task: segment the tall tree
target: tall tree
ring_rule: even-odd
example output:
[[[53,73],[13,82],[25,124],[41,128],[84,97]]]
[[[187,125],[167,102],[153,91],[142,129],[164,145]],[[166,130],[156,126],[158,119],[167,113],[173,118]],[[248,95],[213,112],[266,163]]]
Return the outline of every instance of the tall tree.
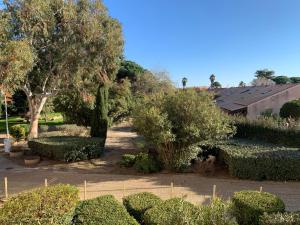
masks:
[[[186,88],[186,86],[188,79],[185,77],[183,77],[182,80],[182,84],[183,88]]]
[[[136,63],[132,61],[127,60],[123,60],[121,63],[120,69],[119,69],[117,74],[116,77],[119,81],[123,79],[128,78],[131,82],[135,82],[136,81],[138,76],[142,74],[146,71],[143,67]]]
[[[67,1],[57,0],[12,0],[5,2],[6,8],[0,11],[0,60],[1,82],[5,87],[20,88],[25,92],[28,100],[31,118],[31,123],[29,136],[34,138],[38,136],[38,119],[48,97],[56,94],[59,90],[63,89],[71,82],[79,85],[89,80],[101,87],[108,82],[115,74],[123,48],[123,40],[120,24],[109,16],[101,0],[71,0]]]
[[[271,70],[265,69],[261,70],[257,70],[255,73],[255,76],[258,78],[272,79],[274,76],[275,72]]]
[[[246,83],[242,81],[239,83],[239,87],[245,87],[246,85]]]

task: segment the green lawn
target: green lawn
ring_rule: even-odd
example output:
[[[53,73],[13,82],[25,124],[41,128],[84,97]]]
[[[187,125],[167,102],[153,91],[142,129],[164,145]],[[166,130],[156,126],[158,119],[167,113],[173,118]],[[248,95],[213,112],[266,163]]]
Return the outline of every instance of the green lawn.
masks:
[[[48,115],[47,116],[48,120],[46,122],[43,116],[42,115],[40,119],[39,122],[40,125],[59,125],[64,124],[63,118],[61,114],[59,113],[52,113]],[[27,124],[29,127],[29,125],[24,118],[17,116],[12,116],[14,117],[9,117],[9,127],[10,127],[17,124]],[[0,133],[4,133],[6,132],[6,128],[5,119],[0,119]]]

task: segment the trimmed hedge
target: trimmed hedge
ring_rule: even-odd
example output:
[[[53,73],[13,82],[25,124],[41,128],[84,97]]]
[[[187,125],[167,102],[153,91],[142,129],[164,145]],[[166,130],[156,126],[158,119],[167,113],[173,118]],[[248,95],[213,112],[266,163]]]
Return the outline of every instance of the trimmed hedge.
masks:
[[[123,199],[123,204],[126,208],[127,210],[137,221],[142,222],[143,220],[144,213],[149,209],[157,205],[162,203],[162,200],[157,196],[151,193],[145,192],[144,193],[140,193],[131,195],[128,196]]]
[[[235,123],[236,129],[237,127],[235,137],[238,138],[243,138],[261,140],[267,142],[284,146],[295,147],[299,147],[300,145],[300,130],[295,128],[294,129],[290,128],[273,127],[268,124],[263,124],[265,123],[257,121],[255,122],[246,121],[242,122],[240,121]]]
[[[157,205],[150,209],[145,212],[144,217],[144,221],[146,225],[168,225],[191,224],[196,224],[197,222],[197,218],[200,217],[201,213],[200,208],[180,198],[176,198],[168,200],[167,200],[161,204]]]
[[[100,138],[78,137],[72,137],[65,136],[61,137],[50,137],[44,138],[34,139],[28,142],[28,145],[34,153],[40,156],[45,157],[50,159],[59,160],[63,161],[70,162],[85,160],[100,157],[104,150],[104,140]]]
[[[144,215],[144,225],[181,225],[185,224],[192,225],[238,225],[233,217],[231,212],[231,208],[230,204],[226,203],[221,200],[217,198],[213,200],[211,204],[207,206],[196,206],[182,199],[178,198],[174,198],[157,205],[146,211]]]
[[[19,194],[18,196],[10,198],[9,201],[4,204],[3,208],[0,209],[0,225],[47,225],[51,224],[62,225],[69,225],[71,222],[75,208],[79,199],[78,193],[78,189],[72,186],[68,185],[56,185],[51,187],[37,189],[26,193]]]
[[[223,160],[229,169],[229,173],[233,176],[245,179],[264,180],[264,179],[271,180],[277,180],[281,181],[290,180],[300,180],[300,149],[294,148],[275,147],[271,145],[263,144],[254,144],[250,142],[244,143],[241,141],[237,142],[232,142],[225,144],[220,144],[216,146],[219,148],[219,153],[218,157],[221,161]]]
[[[83,201],[79,204],[75,210],[74,217],[71,225],[138,225],[137,221],[129,215],[124,206],[121,205],[114,197],[110,195],[106,195],[90,200]]]
[[[264,213],[268,213],[268,214],[272,213],[285,212],[285,206],[282,200],[276,196],[272,194],[264,192],[252,191],[242,191],[235,193],[232,199],[234,210],[235,215],[239,224],[242,225],[259,225],[259,219]]]
[[[276,213],[274,214],[264,214],[260,219],[260,225],[300,225],[300,214],[298,213]]]
[[[290,117],[296,120],[300,119],[300,100],[294,100],[289,102],[288,102],[284,104],[280,110],[280,116],[284,118],[290,118]]]

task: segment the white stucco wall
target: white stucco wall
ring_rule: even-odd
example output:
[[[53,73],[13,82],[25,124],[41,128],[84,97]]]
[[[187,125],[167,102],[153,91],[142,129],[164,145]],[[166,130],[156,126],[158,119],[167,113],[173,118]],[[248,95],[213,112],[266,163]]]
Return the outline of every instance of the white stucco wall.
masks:
[[[257,116],[261,115],[261,113],[266,111],[268,109],[272,109],[274,114],[279,114],[281,108],[285,103],[296,99],[300,99],[300,84],[296,86],[284,91],[272,96],[266,98],[262,100],[252,104],[248,106],[247,111],[247,116],[249,119],[253,119],[257,118]]]

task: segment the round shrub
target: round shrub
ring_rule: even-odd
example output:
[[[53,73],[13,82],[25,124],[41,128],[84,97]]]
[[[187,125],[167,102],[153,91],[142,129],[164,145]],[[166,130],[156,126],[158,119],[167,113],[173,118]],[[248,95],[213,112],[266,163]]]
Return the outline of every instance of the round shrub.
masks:
[[[83,201],[78,205],[75,211],[72,223],[72,225],[111,225],[138,225],[137,221],[129,215],[124,206],[121,205],[114,197],[110,195],[105,195],[107,196],[102,196],[94,199]]]
[[[300,100],[294,100],[289,102],[288,102],[284,104],[280,110],[280,116],[284,118],[288,118],[290,117],[297,120],[300,119]]]
[[[273,214],[264,214],[260,219],[260,225],[299,225],[300,223],[300,214],[296,213],[277,213]]]
[[[138,172],[147,173],[152,173],[160,171],[161,167],[159,162],[151,155],[144,153],[139,153],[136,157],[134,165],[134,167]]]
[[[131,154],[123,154],[122,157],[120,164],[123,166],[128,167],[132,167],[134,164],[136,160],[136,156]]]
[[[259,217],[265,213],[270,213],[285,212],[285,206],[282,200],[276,196],[272,194],[264,192],[252,191],[243,191],[235,193],[232,199],[234,209],[237,220],[240,225],[259,225]]]
[[[201,213],[200,208],[180,198],[175,198],[163,202],[146,211],[144,215],[144,221],[146,225],[176,225],[187,224],[196,225],[199,218],[201,218]]]
[[[134,218],[140,222],[144,221],[143,220],[144,213],[149,209],[157,205],[162,203],[162,200],[157,196],[151,193],[145,192],[144,193],[140,193],[131,195],[128,196],[123,199],[123,203],[127,210]]]
[[[79,200],[78,192],[78,188],[68,185],[57,185],[49,187],[37,189],[30,192],[23,193],[9,199],[0,210],[0,225],[12,225],[14,224],[23,225],[31,224],[29,225],[46,225],[50,224],[69,225],[71,222],[74,210]]]
[[[26,138],[26,128],[24,126],[20,125],[15,125],[10,128],[10,133],[17,141],[22,140]]]

